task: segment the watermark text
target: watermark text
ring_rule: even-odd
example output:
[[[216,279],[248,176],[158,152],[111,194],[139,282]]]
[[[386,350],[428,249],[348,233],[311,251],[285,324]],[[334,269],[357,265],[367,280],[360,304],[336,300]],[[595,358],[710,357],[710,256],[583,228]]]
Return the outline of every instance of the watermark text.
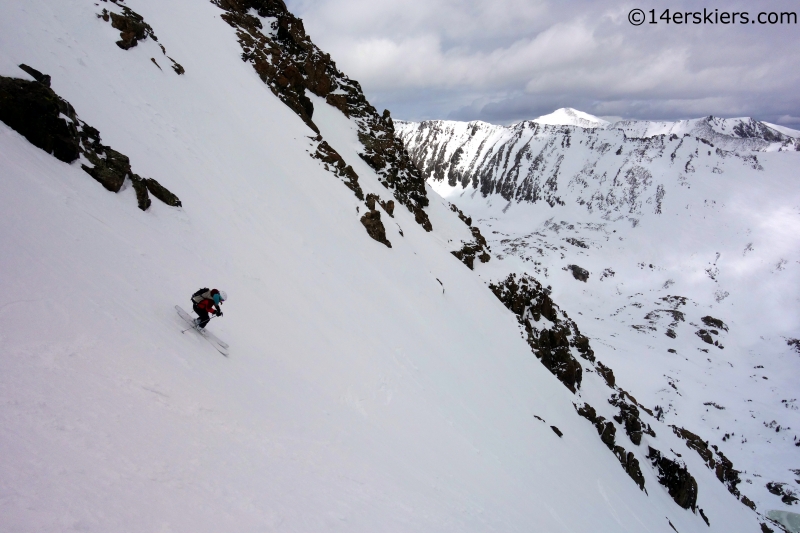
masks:
[[[628,20],[632,25],[637,26],[644,24],[704,25],[740,25],[747,24],[770,25],[781,25],[798,24],[798,17],[796,12],[757,12],[759,13],[721,11],[717,9],[709,9],[705,8],[701,11],[674,11],[669,9],[659,10],[652,9],[648,11],[637,8],[629,11]]]

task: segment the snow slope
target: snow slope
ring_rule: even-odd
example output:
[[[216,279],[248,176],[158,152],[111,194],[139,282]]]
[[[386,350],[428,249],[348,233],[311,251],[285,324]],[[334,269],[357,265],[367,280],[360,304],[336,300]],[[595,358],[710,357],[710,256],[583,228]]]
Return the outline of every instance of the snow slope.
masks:
[[[766,122],[764,122],[767,126],[783,134],[791,137],[800,138],[800,130],[792,129],[787,127],[774,124]]]
[[[757,519],[714,481],[711,471],[695,469],[704,489],[699,500],[711,520],[710,530],[696,514],[677,508],[648,467],[644,469],[649,496],[636,487],[573,408],[573,396],[531,355],[514,318],[476,276],[450,254],[470,233],[431,190],[428,211],[435,233],[426,233],[403,208],[385,220],[391,250],[369,238],[358,220],[360,201],[310,155],[312,131],[268,90],[241,55],[234,33],[210,2],[139,0],[128,4],[145,17],[186,75],[159,70],[150,60],[161,52],[151,39],[126,52],[113,45],[119,33],[95,15],[101,7],[88,0],[1,0],[0,75],[26,77],[15,66],[23,62],[53,76],[53,89],[73,104],[83,120],[99,129],[105,142],[130,156],[135,173],[154,177],[181,197],[183,209],[156,203],[145,213],[137,209],[130,186],[113,196],[74,165],[63,164],[0,123],[0,173],[5,201],[0,216],[0,295],[0,424],[0,521],[5,531],[504,531],[673,531],[758,531]],[[200,286],[224,287],[231,299],[209,327],[232,346],[227,360],[191,331],[181,335],[182,322],[172,309]],[[360,175],[365,194],[382,186],[353,150],[354,125],[336,110],[316,102],[315,123]]]

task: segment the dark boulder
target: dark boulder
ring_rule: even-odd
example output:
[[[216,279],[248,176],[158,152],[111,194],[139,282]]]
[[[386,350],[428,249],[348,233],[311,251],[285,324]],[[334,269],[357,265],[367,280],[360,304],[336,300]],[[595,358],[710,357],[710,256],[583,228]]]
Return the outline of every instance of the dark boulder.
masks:
[[[597,415],[595,409],[588,404],[584,404],[582,407],[577,409],[578,414],[593,423],[603,443],[613,452],[615,448],[615,444],[616,426],[611,422],[606,420],[602,417]]]
[[[746,496],[742,494],[741,498],[741,502],[754,511],[756,511],[756,507],[755,503]]]
[[[167,205],[174,207],[181,207],[182,205],[178,197],[167,189],[154,179],[150,178],[145,178],[145,183],[149,192],[155,197]]]
[[[705,316],[701,318],[703,323],[707,326],[711,328],[721,329],[727,332],[729,327],[721,320],[714,318],[710,316]]]
[[[702,339],[705,343],[714,345],[714,341],[713,339],[708,331],[704,329],[701,329],[696,332],[696,335]]]
[[[120,40],[115,43],[124,51],[136,46],[139,41],[152,37],[156,40],[151,27],[146,23],[142,17],[127,7],[122,6],[123,13],[119,14],[112,12],[108,12],[104,11],[101,17],[107,21],[106,12],[110,18],[111,25],[116,29],[120,30]]]
[[[385,228],[381,220],[380,213],[377,209],[372,209],[366,213],[361,217],[361,221],[370,237],[377,241],[382,243],[391,249],[391,243],[387,240]]]
[[[616,446],[613,451],[617,456],[623,468],[634,481],[641,490],[644,490],[645,482],[638,459],[637,460],[632,452],[627,452],[622,446]]]
[[[35,146],[53,155],[59,160],[70,163],[78,159],[80,151],[75,112],[71,105],[57,95],[53,90],[41,83],[14,78],[0,77],[0,120],[22,135]]]
[[[563,269],[566,270],[570,270],[572,273],[575,279],[583,282],[587,282],[590,274],[588,271],[576,265],[569,265]]]
[[[637,485],[641,490],[645,490],[645,482],[644,477],[641,471],[640,464],[632,452],[628,452],[621,446],[615,445],[615,438],[616,428],[612,421],[607,421],[602,417],[597,415],[595,409],[587,403],[579,408],[576,408],[579,415],[585,418],[594,424],[602,441],[616,456],[625,471]]]
[[[92,167],[82,165],[83,170],[104,186],[108,190],[112,192],[119,192],[126,178],[130,175],[131,171],[130,161],[128,157],[108,147],[104,147],[102,158],[91,152],[87,152],[87,158],[95,165]]]
[[[462,211],[454,204],[450,204],[450,209],[469,227],[474,239],[473,241],[464,243],[461,249],[451,253],[471,269],[474,269],[474,261],[476,257],[483,263],[488,262],[491,257],[489,253],[490,250],[486,240],[482,235],[479,228],[470,225],[472,221],[471,217],[466,217]]]
[[[147,186],[143,178],[135,174],[131,174],[131,181],[137,197],[137,203],[139,208],[144,211],[150,207],[151,203],[148,193]]]
[[[766,485],[767,490],[774,495],[780,496],[783,503],[787,505],[794,505],[798,500],[796,495],[785,483],[775,482],[768,482]]]
[[[603,378],[608,386],[613,389],[616,383],[615,381],[615,377],[611,368],[607,367],[601,362],[597,360],[597,371],[599,375]]]

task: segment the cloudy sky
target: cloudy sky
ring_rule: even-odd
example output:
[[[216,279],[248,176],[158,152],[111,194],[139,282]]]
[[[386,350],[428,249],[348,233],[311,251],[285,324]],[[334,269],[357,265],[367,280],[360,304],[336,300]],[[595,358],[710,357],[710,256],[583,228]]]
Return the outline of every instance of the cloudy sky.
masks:
[[[330,53],[340,69],[361,83],[369,100],[380,109],[389,108],[395,118],[414,120],[437,118],[486,121],[501,124],[538,117],[560,107],[572,107],[606,118],[676,119],[713,115],[727,117],[748,116],[800,129],[800,24],[669,24],[659,19],[657,24],[632,25],[627,18],[632,8],[642,9],[649,20],[651,8],[659,16],[666,10],[747,12],[752,20],[761,12],[800,12],[800,2],[787,0],[719,1],[715,4],[681,0],[656,0],[650,3],[570,0],[286,0],[289,9],[304,20],[307,31],[318,46]]]

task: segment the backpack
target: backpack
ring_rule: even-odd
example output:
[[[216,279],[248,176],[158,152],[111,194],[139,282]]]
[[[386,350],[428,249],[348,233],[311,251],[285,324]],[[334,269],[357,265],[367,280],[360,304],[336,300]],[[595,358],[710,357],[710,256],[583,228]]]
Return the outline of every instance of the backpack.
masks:
[[[198,303],[204,299],[200,296],[210,291],[210,289],[206,287],[200,289],[194,293],[193,294],[191,298],[191,299],[194,303]]]

